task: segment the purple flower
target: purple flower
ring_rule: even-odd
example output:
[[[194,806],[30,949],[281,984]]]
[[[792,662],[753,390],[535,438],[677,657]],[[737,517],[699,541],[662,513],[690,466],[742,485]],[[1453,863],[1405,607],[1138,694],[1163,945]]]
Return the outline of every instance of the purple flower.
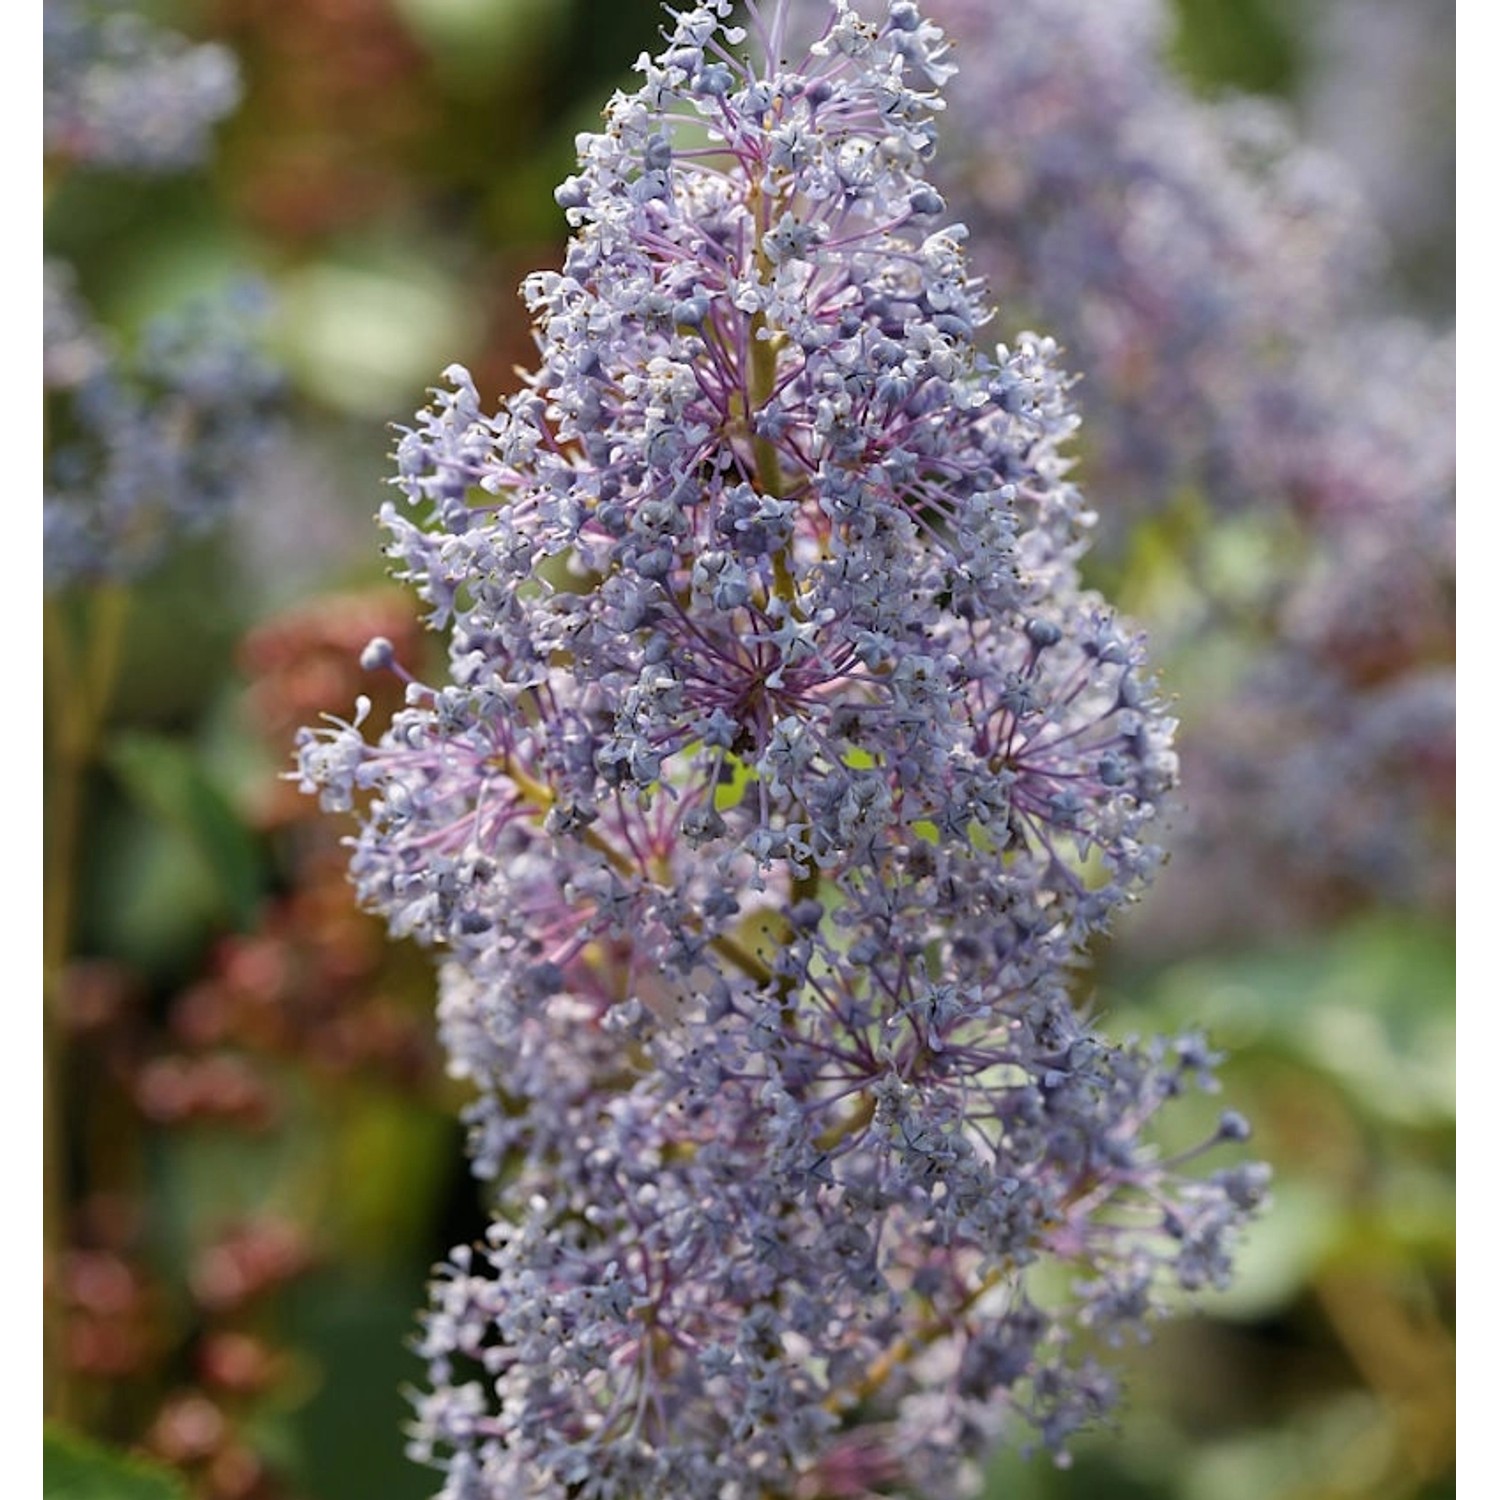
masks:
[[[186,535],[200,534],[220,520],[244,488],[254,465],[271,439],[281,380],[254,343],[254,296],[248,291],[190,305],[149,325],[135,346],[123,348],[94,324],[76,292],[70,266],[50,261],[46,269],[44,316],[44,378],[51,407],[53,440],[47,453],[44,501],[44,558],[47,589],[141,577]]]
[[[44,281],[44,370],[49,430],[44,499],[45,576],[48,589],[138,578],[155,566],[171,545],[214,524],[246,486],[251,467],[267,445],[280,382],[255,342],[260,293],[247,286],[184,306],[151,322],[135,341],[125,345],[98,326],[78,292],[72,267],[55,258],[46,263]],[[172,172],[198,163],[208,151],[211,126],[238,103],[238,72],[231,54],[216,45],[196,46],[105,0],[47,0],[44,8],[46,149],[61,160],[141,173]]]
[[[207,154],[211,128],[239,104],[240,82],[236,61],[226,49],[214,44],[195,45],[108,0],[44,0],[44,118],[47,151],[61,157],[102,167],[144,172],[170,172],[193,166]]]
[[[575,231],[562,270],[528,279],[540,361],[527,389],[490,416],[462,368],[399,441],[388,550],[450,636],[449,682],[408,681],[407,708],[374,746],[349,723],[303,732],[301,780],[334,808],[360,810],[351,871],[365,902],[440,954],[440,1018],[454,1073],[471,1081],[474,1168],[495,1183],[497,1213],[485,1245],[460,1248],[436,1281],[421,1347],[432,1368],[412,1451],[445,1470],[445,1497],[788,1494],[852,1468],[878,1486],[957,1494],[967,1461],[1011,1418],[1056,1448],[1114,1397],[1085,1347],[1149,1316],[1165,1284],[1221,1284],[1234,1231],[1259,1193],[1185,1176],[1145,1139],[1160,1106],[1211,1077],[1202,1044],[1110,1045],[1075,1012],[1066,985],[1086,943],[1139,891],[1161,858],[1153,827],[1175,777],[1171,722],[1149,678],[1142,639],[1076,576],[1089,519],[1061,452],[1075,425],[1050,341],[1029,335],[987,352],[978,339],[988,314],[925,171],[947,61],[942,36],[903,0],[875,23],[836,0],[813,42],[794,42],[786,5],[753,8],[743,31],[717,2],[678,15],[634,93],[617,95],[558,196]],[[1033,1268],[1073,1265],[1077,1295],[1061,1307],[1040,1300]]]

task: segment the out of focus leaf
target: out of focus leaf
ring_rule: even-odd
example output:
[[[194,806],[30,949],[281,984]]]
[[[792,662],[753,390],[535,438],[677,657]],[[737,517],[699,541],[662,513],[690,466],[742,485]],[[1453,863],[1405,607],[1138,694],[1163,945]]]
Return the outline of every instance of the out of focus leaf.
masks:
[[[187,1500],[187,1492],[177,1478],[168,1471],[57,1429],[49,1429],[44,1435],[44,1500]]]
[[[1301,1410],[1293,1421],[1273,1432],[1259,1431],[1204,1444],[1186,1454],[1176,1490],[1180,1500],[1303,1500],[1307,1498],[1398,1493],[1379,1487],[1394,1457],[1397,1433],[1387,1410],[1372,1395],[1354,1392]]]
[[[1258,951],[1173,966],[1150,984],[1150,1016],[1155,1027],[1173,1023],[1205,1027],[1216,1043],[1247,1066],[1252,1052],[1261,1048],[1291,1056],[1337,1082],[1370,1116],[1410,1127],[1451,1122],[1455,1109],[1455,1024],[1456,950],[1452,928],[1384,913],[1349,924],[1324,939],[1274,952]]]
[[[288,1300],[304,1352],[321,1367],[322,1381],[309,1403],[296,1414],[301,1457],[299,1477],[304,1492],[324,1500],[424,1500],[437,1486],[433,1473],[406,1458],[404,1432],[412,1417],[409,1391],[425,1377],[422,1363],[411,1348],[417,1326],[415,1310],[425,1301],[425,1267],[409,1266],[400,1274],[351,1275],[347,1269],[300,1282]]]
[[[91,815],[89,860],[83,875],[84,897],[80,925],[83,950],[110,953],[142,974],[184,980],[199,962],[205,933],[221,921],[218,904],[190,845],[175,829],[132,800],[111,799]]]
[[[192,749],[167,737],[130,731],[115,738],[106,756],[112,771],[142,807],[175,830],[189,845],[223,915],[239,927],[249,927],[254,921],[264,889],[264,870],[260,848],[222,792],[209,778]]]
[[[338,1098],[337,1118],[328,1121],[334,1137],[328,1148],[327,1167],[338,1188],[329,1198],[327,1229],[342,1239],[349,1257],[383,1264],[410,1259],[420,1261],[426,1248],[425,1238],[451,1182],[454,1164],[461,1159],[462,1141],[450,1115],[412,1099],[374,1089],[348,1090]]]
[[[287,278],[281,291],[278,341],[284,360],[309,391],[332,407],[353,414],[384,418],[420,405],[423,391],[456,350],[469,347],[473,330],[466,330],[459,290],[434,267],[431,249],[417,245],[367,247],[347,260],[318,262]]]
[[[397,11],[444,68],[450,87],[474,77],[487,81],[517,64],[518,57],[531,58],[559,41],[565,33],[566,11],[553,0],[395,0]]]
[[[150,1169],[155,1182],[154,1231],[163,1266],[186,1267],[208,1239],[226,1225],[268,1216],[297,1221],[297,1183],[286,1179],[300,1161],[309,1176],[318,1169],[317,1153],[308,1151],[306,1141],[281,1130],[255,1134],[224,1127],[162,1132],[162,1136],[151,1144]]]
[[[1172,51],[1173,59],[1194,82],[1210,89],[1226,87],[1266,92],[1288,92],[1296,81],[1300,60],[1296,46],[1274,5],[1261,0],[1175,0],[1179,27]]]

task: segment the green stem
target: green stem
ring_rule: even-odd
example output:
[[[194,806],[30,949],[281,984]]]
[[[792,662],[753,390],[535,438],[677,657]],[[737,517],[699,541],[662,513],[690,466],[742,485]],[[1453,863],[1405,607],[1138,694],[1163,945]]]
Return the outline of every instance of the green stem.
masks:
[[[763,336],[769,328],[763,312],[756,312],[750,323],[750,362],[747,421],[750,427],[752,449],[761,486],[766,493],[778,498],[782,497],[783,481],[778,454],[773,442],[754,432],[754,414],[769,400],[776,388],[778,369],[778,346],[780,335]]]
[[[778,357],[785,335],[771,332],[763,311],[753,314],[749,330],[749,359],[745,419],[757,474],[763,492],[775,498],[784,498],[784,480],[775,443],[755,432],[755,415],[775,393],[778,376]],[[754,260],[758,275],[766,280],[774,269],[762,242],[780,198],[768,198],[756,184],[751,190],[749,204],[755,223],[756,242]],[[796,603],[796,585],[784,549],[780,550],[773,561],[774,592],[786,605]]]
[[[78,851],[84,820],[85,788],[116,683],[129,599],[125,588],[108,584],[78,599],[79,619],[71,621],[63,601],[48,598],[44,606],[44,668],[47,697],[49,766],[47,779],[43,883],[44,1171],[44,1255],[50,1286],[44,1314],[44,1407],[50,1417],[66,1421],[75,1405],[63,1358],[63,1313],[57,1281],[68,1240],[69,1183],[66,1081],[68,1050],[60,1009],[62,984],[71,951],[77,892]]]

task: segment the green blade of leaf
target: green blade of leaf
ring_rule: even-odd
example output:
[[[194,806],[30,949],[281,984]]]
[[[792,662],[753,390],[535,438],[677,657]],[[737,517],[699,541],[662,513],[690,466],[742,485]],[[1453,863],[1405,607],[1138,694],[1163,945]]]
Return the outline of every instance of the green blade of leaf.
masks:
[[[225,794],[214,784],[191,749],[169,738],[140,732],[120,734],[107,749],[109,767],[143,808],[175,829],[188,843],[225,916],[242,928],[253,924],[265,886],[262,853],[255,839],[236,814]]]
[[[187,1500],[188,1490],[171,1471],[58,1429],[48,1429],[44,1436],[44,1500]]]

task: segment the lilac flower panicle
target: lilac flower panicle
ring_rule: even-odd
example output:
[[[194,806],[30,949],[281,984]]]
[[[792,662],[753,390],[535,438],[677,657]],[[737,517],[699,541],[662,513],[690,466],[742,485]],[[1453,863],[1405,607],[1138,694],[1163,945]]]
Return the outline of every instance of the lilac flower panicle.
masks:
[[[118,339],[97,324],[78,290],[72,266],[50,257],[44,268],[44,378],[48,424],[44,495],[44,571],[47,590],[140,578],[180,540],[212,527],[247,485],[253,467],[272,440],[281,382],[257,344],[264,294],[248,282],[156,318],[132,342]],[[194,45],[117,5],[86,0],[47,0],[43,10],[45,149],[56,160],[148,174],[181,170],[199,163],[209,150],[211,126],[239,102],[239,79],[233,56],[217,44]]]
[[[44,292],[44,381],[48,400],[50,439],[45,465],[44,558],[46,588],[137,578],[156,565],[169,548],[215,524],[238,496],[273,435],[281,381],[255,343],[258,295],[250,288],[190,305],[149,325],[133,347],[123,347],[95,324],[77,293],[71,268],[55,260],[46,266]]]
[[[418,1406],[412,1452],[444,1471],[444,1496],[752,1497],[833,1492],[960,1494],[996,1431],[1019,1422],[1055,1451],[1114,1402],[1114,1382],[1093,1358],[1179,1289],[1223,1284],[1236,1229],[1261,1196],[1250,1178],[1195,1177],[1147,1139],[1160,1107],[1214,1080],[1202,1042],[1109,1043],[1075,1009],[1067,988],[1085,949],[1162,862],[1154,830],[1176,777],[1172,719],[1149,673],[1143,638],[1077,578],[1091,516],[1069,477],[1070,389],[1046,337],[984,347],[988,308],[925,172],[950,63],[942,33],[902,0],[874,21],[833,0],[813,41],[794,40],[788,7],[707,4],[676,14],[557,192],[573,232],[562,268],[526,280],[540,354],[526,386],[491,415],[462,366],[398,441],[386,550],[449,638],[449,680],[428,685],[373,641],[365,662],[407,681],[406,707],[374,744],[353,720],[302,732],[299,776],[331,809],[358,811],[350,870],[364,902],[439,955],[439,1018],[453,1073],[473,1085],[471,1152],[496,1204],[489,1234],[438,1271],[420,1343],[431,1381]],[[1075,1290],[1059,1302],[1045,1271],[1069,1266]],[[1238,1121],[1199,1148],[1243,1139]]]
[[[208,153],[212,127],[238,105],[241,89],[237,65],[230,51],[214,43],[194,44],[109,0],[45,0],[43,11],[44,68],[43,75],[44,128],[47,152],[72,161],[137,172],[171,172],[197,165]]]

